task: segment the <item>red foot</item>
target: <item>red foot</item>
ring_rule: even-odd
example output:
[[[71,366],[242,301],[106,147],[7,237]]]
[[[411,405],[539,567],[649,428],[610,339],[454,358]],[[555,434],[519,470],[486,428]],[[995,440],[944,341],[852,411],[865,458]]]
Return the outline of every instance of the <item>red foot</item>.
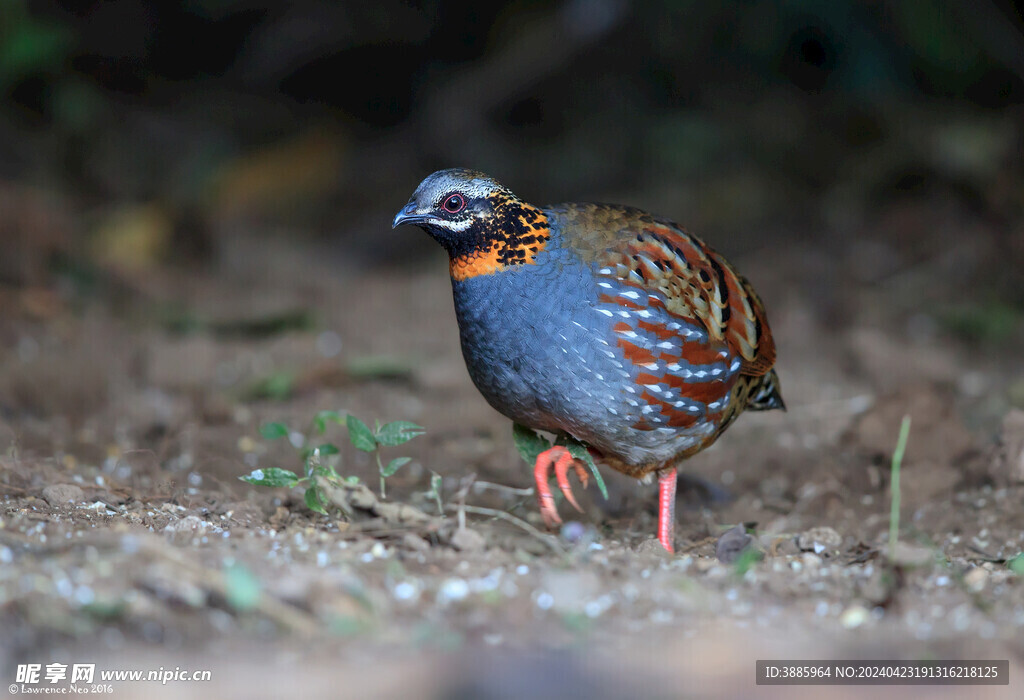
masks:
[[[571,465],[585,489],[588,482],[588,475],[582,464],[573,458],[568,449],[562,446],[554,446],[538,455],[534,470],[539,507],[540,512],[547,527],[553,528],[562,522],[554,504],[554,499],[548,484],[550,470],[553,464],[558,485],[568,502],[577,510],[582,512],[572,492],[568,477],[568,470]]]
[[[659,474],[659,507],[658,540],[668,552],[674,553],[674,515],[677,474],[675,467],[671,467]]]

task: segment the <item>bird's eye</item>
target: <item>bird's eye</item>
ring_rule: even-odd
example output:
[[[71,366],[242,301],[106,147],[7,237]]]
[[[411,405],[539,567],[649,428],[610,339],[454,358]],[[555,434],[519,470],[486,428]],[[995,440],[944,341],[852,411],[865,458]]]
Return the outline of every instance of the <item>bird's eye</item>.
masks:
[[[465,206],[465,200],[463,196],[457,193],[452,193],[443,201],[442,208],[447,212],[453,214],[462,210]]]

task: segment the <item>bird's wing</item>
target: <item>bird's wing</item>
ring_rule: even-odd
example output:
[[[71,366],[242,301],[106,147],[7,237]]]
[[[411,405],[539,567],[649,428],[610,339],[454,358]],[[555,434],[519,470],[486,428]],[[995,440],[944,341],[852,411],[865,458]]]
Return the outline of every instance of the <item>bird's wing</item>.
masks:
[[[624,285],[654,294],[647,302],[656,305],[663,303],[668,315],[698,326],[708,334],[708,344],[723,341],[740,360],[739,374],[754,377],[765,375],[775,363],[775,347],[762,301],[747,280],[737,272],[728,261],[702,241],[671,222],[659,219],[636,209],[603,205],[576,205],[576,209],[569,212],[575,234],[574,247],[596,264],[600,273],[616,279]],[[632,300],[618,295],[616,301],[629,304]]]

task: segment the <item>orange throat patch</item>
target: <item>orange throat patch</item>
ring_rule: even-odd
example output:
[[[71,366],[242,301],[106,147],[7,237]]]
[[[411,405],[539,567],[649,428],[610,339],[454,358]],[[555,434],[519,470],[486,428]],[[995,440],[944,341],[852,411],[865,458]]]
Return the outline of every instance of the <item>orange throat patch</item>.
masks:
[[[510,266],[526,264],[531,265],[536,264],[536,257],[545,248],[550,235],[547,218],[541,210],[518,200],[506,200],[495,207],[493,215],[483,223],[481,235],[482,245],[474,250],[451,258],[449,264],[450,274],[453,280],[462,281],[479,276],[493,274]]]

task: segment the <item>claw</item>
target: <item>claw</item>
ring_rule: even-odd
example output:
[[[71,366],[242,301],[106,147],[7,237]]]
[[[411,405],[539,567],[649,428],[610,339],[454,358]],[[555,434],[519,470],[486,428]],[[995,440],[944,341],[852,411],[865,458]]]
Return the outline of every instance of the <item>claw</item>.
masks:
[[[582,509],[576,501],[568,479],[568,470],[571,465],[573,467],[584,488],[586,488],[588,481],[588,476],[580,462],[574,459],[570,452],[567,450],[559,455],[554,465],[554,469],[558,485],[567,500],[577,511],[582,512]]]
[[[540,512],[547,526],[553,528],[562,522],[554,503],[554,498],[548,484],[550,470],[553,464],[558,486],[568,502],[578,511],[582,510],[575,498],[568,479],[568,471],[571,466],[585,488],[588,482],[589,476],[581,463],[563,446],[554,446],[538,455],[534,470]]]

